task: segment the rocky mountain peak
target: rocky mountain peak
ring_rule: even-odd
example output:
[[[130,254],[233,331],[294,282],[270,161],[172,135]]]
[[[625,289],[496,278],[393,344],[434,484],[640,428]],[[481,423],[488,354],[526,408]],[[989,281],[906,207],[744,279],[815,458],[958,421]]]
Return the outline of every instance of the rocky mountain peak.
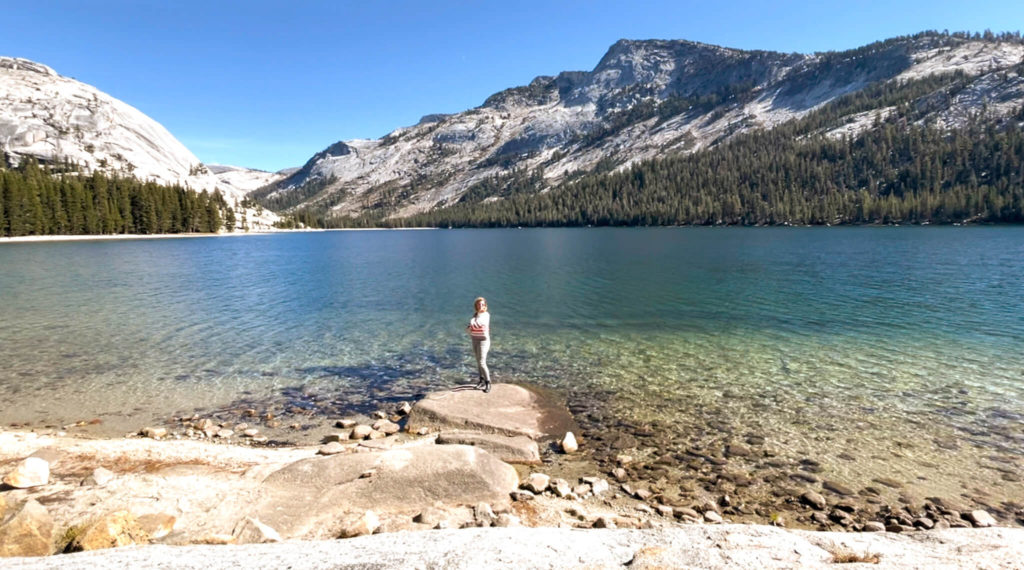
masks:
[[[51,76],[58,76],[55,70],[43,64],[32,61],[27,59],[3,56],[0,56],[0,69],[6,69],[18,71],[26,71]]]

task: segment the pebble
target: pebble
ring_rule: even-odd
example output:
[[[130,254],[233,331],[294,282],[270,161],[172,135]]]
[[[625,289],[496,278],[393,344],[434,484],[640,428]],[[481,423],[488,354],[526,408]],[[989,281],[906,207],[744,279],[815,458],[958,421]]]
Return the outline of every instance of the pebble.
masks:
[[[220,438],[226,439],[231,437],[234,435],[234,431],[230,429],[224,428],[216,432],[216,436]]]
[[[579,447],[575,437],[572,432],[567,432],[563,438],[560,443],[560,447],[564,453],[569,454],[575,453]]]
[[[542,493],[549,488],[551,480],[548,475],[540,473],[531,473],[526,480],[521,486],[522,487],[536,494]]]
[[[862,528],[862,531],[867,532],[882,532],[886,530],[886,527],[883,523],[876,521],[865,522]]]
[[[364,424],[359,424],[354,426],[350,435],[352,439],[356,440],[360,440],[365,439],[374,431],[372,427],[368,425]]]
[[[167,428],[159,427],[144,427],[140,433],[144,436],[153,439],[161,439],[167,436],[168,432]]]
[[[608,482],[604,479],[598,479],[591,484],[591,491],[595,496],[603,494],[609,490],[609,486]]]
[[[826,480],[822,482],[822,487],[827,490],[840,495],[851,496],[857,494],[854,490],[840,483],[833,481]]]
[[[626,479],[628,477],[628,473],[623,468],[619,467],[620,468],[615,468],[612,472],[613,477],[617,480],[621,481]]]
[[[996,521],[990,514],[983,510],[973,510],[963,515],[964,518],[975,526],[981,528],[994,526],[996,525]]]
[[[612,517],[604,516],[599,516],[592,526],[599,529],[604,528],[611,529],[618,528]]]
[[[525,502],[534,500],[535,494],[527,490],[517,490],[511,492],[510,495],[513,501],[520,502]]]
[[[701,520],[701,515],[697,511],[691,508],[687,507],[677,507],[674,509],[674,513],[677,518],[686,518],[696,520]]]
[[[555,479],[551,479],[549,484],[552,491],[557,497],[566,497],[573,492],[568,482],[565,479],[557,478]]]
[[[725,449],[725,455],[728,457],[748,457],[751,453],[748,447],[738,444],[729,444]]]
[[[704,520],[710,523],[714,524],[718,524],[723,522],[723,518],[715,511],[709,510],[704,513]]]
[[[407,415],[411,413],[412,409],[411,405],[407,402],[403,402],[397,407],[396,412],[400,415]]]
[[[800,500],[813,508],[819,510],[823,510],[827,504],[823,496],[813,491],[808,491],[800,495]]]
[[[341,419],[336,421],[335,426],[336,427],[344,429],[349,429],[354,427],[358,423],[352,419]]]
[[[350,432],[342,432],[338,433],[328,434],[324,439],[325,442],[336,442],[345,441],[350,439]]]
[[[244,429],[243,434],[245,436],[251,438],[255,437],[259,434],[259,430],[255,428]]]
[[[318,454],[323,455],[334,455],[345,451],[344,445],[339,442],[335,441],[322,446],[318,450]]]
[[[97,467],[88,477],[83,480],[82,485],[102,486],[106,485],[115,478],[115,474],[112,472],[102,467]]]

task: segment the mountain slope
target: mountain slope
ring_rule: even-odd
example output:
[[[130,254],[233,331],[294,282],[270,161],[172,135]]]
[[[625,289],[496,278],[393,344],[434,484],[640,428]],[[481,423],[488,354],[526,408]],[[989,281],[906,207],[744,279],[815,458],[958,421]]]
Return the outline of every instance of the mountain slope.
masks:
[[[989,114],[1010,113],[1023,98],[1018,76],[1002,77],[1024,58],[1024,47],[1017,36],[989,37],[927,33],[872,44],[853,50],[810,55],[738,50],[679,40],[620,41],[613,45],[592,71],[538,77],[528,85],[505,90],[488,98],[482,106],[458,114],[426,116],[418,125],[397,130],[380,139],[337,142],[311,158],[299,172],[253,195],[284,210],[312,209],[333,216],[401,217],[429,211],[465,200],[501,200],[504,181],[527,172],[534,178],[533,191],[546,191],[585,172],[618,169],[666,154],[691,152],[721,143],[743,133],[776,127],[802,117],[835,99],[884,81],[901,82],[960,71],[973,79],[954,99],[934,98],[931,110],[920,120],[955,127],[982,110]],[[833,136],[856,134],[871,126],[876,111],[884,118],[887,109],[868,106],[838,123]]]
[[[0,57],[0,149],[14,164],[29,156],[45,163],[71,162],[87,172],[99,171],[132,176],[144,181],[153,181],[163,185],[183,185],[199,191],[220,189],[230,205],[245,199],[246,189],[222,181],[160,124],[133,107],[91,86],[60,75],[48,66],[18,58]],[[267,211],[258,216],[252,211],[249,216],[249,227],[267,227],[278,218]]]

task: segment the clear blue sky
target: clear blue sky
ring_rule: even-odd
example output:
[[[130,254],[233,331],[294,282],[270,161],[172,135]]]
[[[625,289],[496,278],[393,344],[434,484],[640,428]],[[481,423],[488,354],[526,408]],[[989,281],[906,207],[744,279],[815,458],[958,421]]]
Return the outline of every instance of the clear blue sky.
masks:
[[[617,39],[687,39],[739,48],[807,52],[853,48],[877,40],[929,29],[1014,31],[1024,29],[1024,0],[953,2],[941,0],[833,1],[680,0],[487,2],[483,1],[261,1],[64,1],[34,0],[6,3],[0,10],[0,54],[33,59],[100,89],[136,107],[163,124],[204,162],[231,164],[271,170],[301,165],[313,154],[337,140],[380,137],[397,127],[415,124],[423,114],[459,111],[479,105],[490,94],[561,70],[590,70]]]

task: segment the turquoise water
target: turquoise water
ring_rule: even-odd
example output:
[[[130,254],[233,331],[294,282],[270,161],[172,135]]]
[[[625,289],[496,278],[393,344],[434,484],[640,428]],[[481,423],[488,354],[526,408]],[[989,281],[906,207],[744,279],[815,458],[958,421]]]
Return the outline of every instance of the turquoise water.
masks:
[[[303,395],[357,408],[471,380],[475,369],[463,328],[478,294],[487,296],[492,311],[492,368],[498,380],[530,381],[580,393],[592,391],[618,416],[696,427],[709,418],[766,434],[779,450],[828,458],[841,451],[858,451],[858,462],[836,462],[836,471],[857,482],[878,471],[916,473],[930,465],[929,485],[950,489],[966,467],[992,464],[1021,467],[1024,447],[1024,227],[921,228],[694,228],[364,231],[136,241],[0,244],[0,422],[68,423],[99,416],[111,429],[235,402]],[[1006,495],[1024,497],[1019,483],[1001,480],[1002,471],[984,468],[975,480]]]

